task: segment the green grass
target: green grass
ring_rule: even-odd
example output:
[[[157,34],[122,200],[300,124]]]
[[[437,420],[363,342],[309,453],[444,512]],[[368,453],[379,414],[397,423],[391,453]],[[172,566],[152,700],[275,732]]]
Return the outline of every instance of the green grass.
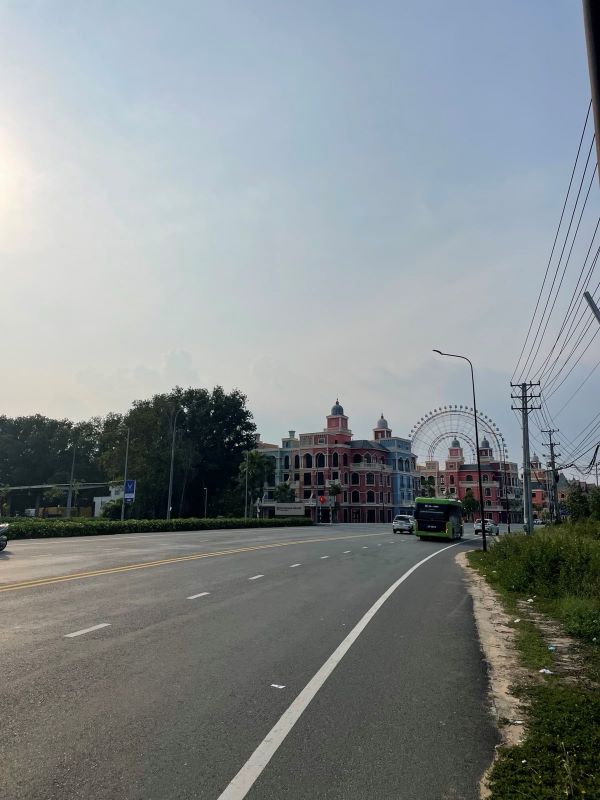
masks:
[[[502,748],[490,774],[491,800],[562,800],[566,798],[600,798],[600,645],[600,597],[594,594],[600,576],[596,574],[599,542],[594,525],[588,525],[584,531],[577,525],[527,535],[504,537],[486,553],[475,551],[468,554],[471,566],[479,571],[500,595],[504,606],[513,619],[520,618],[520,622],[512,624],[515,629],[515,643],[521,663],[535,673],[542,667],[553,668],[554,659],[541,632],[525,611],[519,609],[518,603],[535,595],[535,610],[556,620],[578,641],[578,654],[584,667],[576,685],[559,674],[532,679],[529,683],[514,689],[528,706],[526,739],[520,746]]]

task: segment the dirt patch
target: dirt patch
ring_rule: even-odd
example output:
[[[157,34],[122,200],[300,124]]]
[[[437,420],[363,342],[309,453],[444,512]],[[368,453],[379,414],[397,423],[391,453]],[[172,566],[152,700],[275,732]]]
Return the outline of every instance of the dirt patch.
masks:
[[[530,674],[520,665],[514,641],[514,629],[511,625],[512,619],[504,610],[500,596],[493,590],[481,575],[468,566],[466,551],[456,555],[456,561],[463,569],[464,578],[473,601],[474,614],[480,641],[488,666],[490,682],[490,697],[492,709],[501,737],[501,746],[511,746],[519,744],[523,740],[525,719],[522,701],[510,693],[510,687],[525,681]],[[492,764],[482,778],[480,788],[481,798],[489,797],[486,779]]]

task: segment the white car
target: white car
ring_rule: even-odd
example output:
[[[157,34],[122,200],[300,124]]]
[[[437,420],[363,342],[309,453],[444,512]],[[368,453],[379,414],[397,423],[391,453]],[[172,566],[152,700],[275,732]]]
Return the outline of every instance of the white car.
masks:
[[[414,529],[414,518],[408,515],[397,515],[394,519],[392,525],[394,534],[399,533],[413,533]]]
[[[485,522],[485,530],[486,534],[499,536],[499,526],[490,520],[486,519]],[[482,523],[481,519],[477,519],[474,524],[474,534],[482,534]]]

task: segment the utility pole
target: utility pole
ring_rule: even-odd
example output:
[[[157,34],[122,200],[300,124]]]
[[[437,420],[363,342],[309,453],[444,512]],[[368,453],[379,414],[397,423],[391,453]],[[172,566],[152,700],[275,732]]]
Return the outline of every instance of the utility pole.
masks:
[[[76,445],[74,442],[73,448],[73,452],[69,486],[67,500],[66,513],[66,517],[69,518],[71,517],[74,474],[75,463],[76,449]]]
[[[530,411],[539,409],[542,407],[533,405],[531,401],[539,398],[540,394],[528,394],[533,388],[540,385],[539,383],[524,382],[520,384],[511,384],[511,387],[520,389],[520,394],[511,394],[511,399],[520,401],[520,405],[512,405],[512,409],[521,411],[522,415],[523,449],[523,482],[524,528],[528,534],[532,533],[533,523],[533,510],[531,486],[531,469],[529,440],[528,417]]]
[[[558,476],[556,470],[556,457],[562,455],[559,453],[555,453],[555,448],[558,444],[552,437],[554,433],[558,433],[558,429],[541,430],[541,433],[547,434],[549,438],[548,444],[550,451],[551,482],[549,487],[551,495],[550,499],[551,513],[551,520],[557,524],[559,521],[558,499],[557,492],[557,484]]]
[[[177,418],[179,414],[183,409],[179,408],[175,414],[173,420],[172,441],[170,465],[169,487],[168,492],[168,498],[166,519],[171,520],[172,493],[173,487],[174,463]]]
[[[248,471],[249,463],[248,465],[249,455],[249,451],[246,452],[245,475],[245,491],[244,514],[244,518],[246,519],[248,515]]]
[[[125,516],[125,494],[127,483],[128,459],[130,436],[130,429],[127,425],[127,435],[126,442],[125,459],[124,472],[123,489],[123,493],[121,509],[121,521],[123,521]]]
[[[600,165],[600,4],[595,0],[583,0],[583,10],[589,71],[596,138],[597,161]]]

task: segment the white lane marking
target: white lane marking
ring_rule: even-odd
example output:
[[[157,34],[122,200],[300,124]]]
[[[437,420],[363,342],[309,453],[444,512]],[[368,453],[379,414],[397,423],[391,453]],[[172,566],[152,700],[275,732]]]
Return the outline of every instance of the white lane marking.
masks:
[[[381,542],[380,544],[379,542],[378,546],[382,546]]]
[[[285,685],[281,685],[272,683],[271,686],[272,687],[277,689],[281,689],[285,688]]]
[[[346,551],[344,551],[344,554],[348,554],[352,552],[349,550]]]
[[[252,581],[255,580],[259,579],[265,576],[263,574],[259,574],[254,576],[253,576],[248,579]]]
[[[297,563],[290,565],[290,568],[295,568],[301,566],[301,563]]]
[[[65,638],[71,638],[75,637],[97,630],[110,626],[110,623],[101,623],[94,626],[74,632],[65,635]]]
[[[368,546],[363,546],[362,549],[368,549]]]
[[[377,612],[393,593],[411,574],[428,561],[448,549],[458,546],[462,542],[457,542],[434,552],[420,561],[408,570],[383,593],[348,634],[287,709],[218,798],[218,800],[243,800],[314,697]]]
[[[210,595],[210,592],[202,592],[188,597],[187,599],[190,600],[196,599],[202,597]]]
[[[325,555],[320,557],[322,559],[320,560],[326,559],[330,556]]]

